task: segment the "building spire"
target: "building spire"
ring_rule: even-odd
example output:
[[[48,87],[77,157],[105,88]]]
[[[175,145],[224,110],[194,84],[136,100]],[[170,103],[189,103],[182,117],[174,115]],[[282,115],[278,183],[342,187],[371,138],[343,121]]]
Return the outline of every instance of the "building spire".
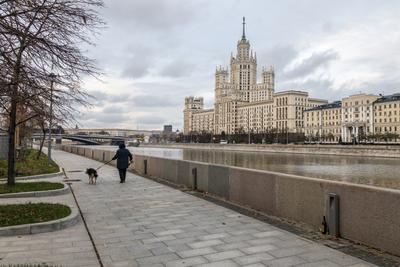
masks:
[[[242,40],[246,40],[245,31],[245,17],[243,17],[243,24],[242,22],[243,26]]]

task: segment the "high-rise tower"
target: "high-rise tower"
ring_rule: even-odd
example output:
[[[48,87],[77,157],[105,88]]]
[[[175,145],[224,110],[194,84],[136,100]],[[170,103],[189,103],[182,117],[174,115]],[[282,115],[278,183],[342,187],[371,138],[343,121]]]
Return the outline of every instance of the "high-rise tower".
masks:
[[[238,108],[244,105],[252,104],[254,102],[272,101],[274,89],[274,71],[272,67],[262,71],[261,83],[257,83],[257,58],[255,53],[251,50],[250,43],[246,36],[246,22],[243,16],[242,29],[242,37],[238,40],[236,54],[231,54],[229,69],[228,67],[217,67],[215,74],[215,100],[213,117],[214,119],[214,129],[207,129],[212,131],[216,134],[220,134],[224,132],[227,134],[231,134],[239,130],[238,119],[239,121]],[[202,116],[199,114],[206,114],[203,116],[209,116],[210,109],[206,112],[202,108],[198,109],[189,108],[193,99],[187,99],[184,115],[185,133],[189,133],[194,128],[193,132],[198,128],[190,126],[193,118]],[[208,120],[202,118],[199,122]]]
[[[235,57],[231,56],[230,64],[231,72],[231,84],[235,85],[235,89],[239,91],[238,94],[238,98],[242,101],[249,101],[249,92],[252,85],[256,84],[257,79],[256,75],[257,69],[257,61],[256,57],[250,49],[250,45],[249,40],[246,39],[245,28],[245,19],[243,16],[243,29],[242,38],[238,41],[237,46],[237,53]]]

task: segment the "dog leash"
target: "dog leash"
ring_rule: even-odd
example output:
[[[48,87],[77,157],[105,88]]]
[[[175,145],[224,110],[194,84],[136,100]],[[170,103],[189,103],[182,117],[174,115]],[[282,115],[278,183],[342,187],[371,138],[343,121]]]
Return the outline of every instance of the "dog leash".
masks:
[[[112,161],[113,160],[111,160],[107,162],[102,165],[95,170],[97,171],[98,170]]]

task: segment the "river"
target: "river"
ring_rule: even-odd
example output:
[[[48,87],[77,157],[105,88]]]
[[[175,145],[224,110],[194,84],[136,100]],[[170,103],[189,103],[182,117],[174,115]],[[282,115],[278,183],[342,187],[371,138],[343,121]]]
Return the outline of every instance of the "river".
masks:
[[[344,181],[354,183],[372,185],[382,187],[400,189],[400,159],[392,158],[386,158],[326,155],[261,152],[242,152],[232,151],[189,149],[154,148],[146,147],[139,147],[135,148],[129,147],[129,149],[133,154],[137,154],[175,159],[180,159],[225,165],[243,167],[253,169],[266,170],[284,173],[331,180]],[[116,147],[106,146],[100,146],[108,150],[116,150]]]

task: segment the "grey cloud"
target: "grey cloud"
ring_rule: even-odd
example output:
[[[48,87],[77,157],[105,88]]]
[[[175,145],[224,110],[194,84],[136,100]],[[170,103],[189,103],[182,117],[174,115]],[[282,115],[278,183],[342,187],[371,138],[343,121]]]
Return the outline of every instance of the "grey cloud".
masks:
[[[314,53],[309,57],[305,59],[293,69],[283,73],[282,78],[287,80],[300,77],[303,77],[313,73],[316,70],[321,67],[327,66],[330,62],[338,58],[338,53],[332,50],[327,50],[322,52],[316,53]]]
[[[148,46],[144,46],[141,44],[139,45],[134,45],[126,47],[123,55],[122,56],[122,61],[125,63],[122,67],[121,76],[131,78],[139,78],[147,75],[155,61],[155,57],[153,49]]]
[[[195,65],[187,61],[180,59],[172,61],[168,64],[160,71],[160,75],[165,76],[176,78],[179,77],[187,76],[193,72],[194,70]]]
[[[135,96],[132,98],[132,102],[135,107],[144,107],[148,108],[161,107],[171,107],[175,106],[184,100],[178,99],[178,98],[171,95],[153,95],[147,94],[145,95],[139,95]]]
[[[196,13],[195,5],[190,1],[168,0],[169,1],[161,0],[134,0],[136,1],[128,0],[121,0],[117,1],[113,0],[108,0],[106,3],[105,15],[113,20],[123,24],[129,24],[133,33],[142,30],[155,30],[164,31],[186,23],[191,20],[192,20]]]
[[[327,21],[323,23],[322,26],[322,30],[327,33],[329,33],[333,31],[334,30],[334,26],[331,22]]]
[[[145,115],[137,116],[135,120],[136,122],[137,123],[142,124],[159,125],[163,124],[166,121],[168,121],[164,118],[156,115],[152,115],[148,114],[150,115]]]
[[[113,125],[129,121],[129,116],[119,113],[109,113],[101,111],[100,112],[90,111],[85,113],[80,116],[80,120],[83,121],[100,124],[103,123]]]
[[[139,95],[123,94],[117,95],[105,93],[100,91],[96,91],[90,92],[95,98],[93,105],[98,107],[103,106],[107,104],[112,104],[107,106],[103,110],[103,112],[114,113],[120,113],[128,111],[128,106],[144,108],[165,107],[173,107],[183,103],[183,99],[178,98],[174,95],[170,94],[162,94],[161,91],[170,91],[168,86],[164,86],[156,89],[154,93],[144,93]],[[146,89],[141,91],[147,91]]]
[[[277,83],[277,91],[294,89],[295,90],[303,90],[308,92],[311,97],[327,99],[332,100],[336,100],[337,96],[337,92],[332,91],[333,81],[328,79],[325,79],[321,77],[317,77],[319,78],[308,79],[298,82],[292,82],[290,81]],[[326,92],[333,92],[331,94],[330,94]]]
[[[273,65],[275,69],[278,73],[283,71],[283,70],[291,61],[295,59],[298,54],[298,52],[293,46],[289,45],[278,45],[273,47],[266,51],[262,52],[259,58],[261,59],[262,64],[264,64]]]
[[[94,98],[93,105],[100,106],[101,106],[107,103],[122,103],[127,102],[131,99],[131,95],[126,93],[118,94],[111,94],[100,91],[94,90],[96,91],[90,91],[89,94]]]
[[[118,113],[108,113],[100,112],[102,113],[97,113],[94,119],[94,120],[98,122],[109,123],[114,123],[119,122],[117,123],[125,122],[129,120],[129,116]]]
[[[396,78],[390,79],[389,78],[386,80],[377,81],[371,82],[365,82],[360,85],[356,87],[349,82],[345,84],[342,85],[339,89],[339,90],[347,92],[349,92],[349,94],[358,93],[361,91],[366,93],[379,94],[387,95],[397,93],[399,93],[400,89],[400,84],[399,79],[394,79]]]
[[[108,106],[104,108],[103,108],[102,112],[104,113],[113,114],[120,114],[128,111],[127,110],[126,108],[121,106],[122,105],[110,105],[112,106]]]

